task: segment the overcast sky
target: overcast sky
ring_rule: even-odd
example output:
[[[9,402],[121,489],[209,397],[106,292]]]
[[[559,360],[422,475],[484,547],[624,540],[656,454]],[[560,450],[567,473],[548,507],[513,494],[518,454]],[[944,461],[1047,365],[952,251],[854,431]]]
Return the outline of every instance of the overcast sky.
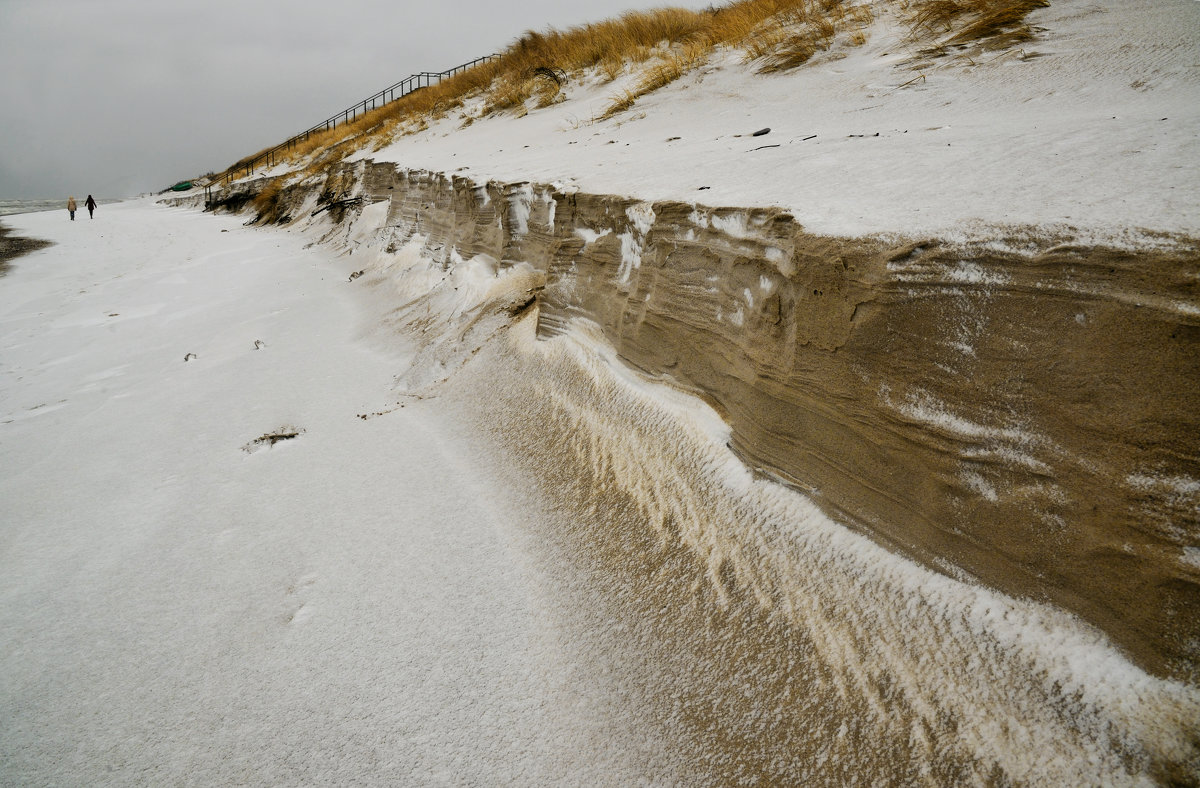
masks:
[[[393,0],[0,0],[0,199],[93,195],[114,198],[162,189],[182,179],[222,169],[240,157],[277,143],[416,71],[438,71],[503,48],[527,29],[565,28],[609,17],[628,9],[669,5],[702,8],[711,0],[527,0],[514,4],[480,0],[439,0],[427,3]]]

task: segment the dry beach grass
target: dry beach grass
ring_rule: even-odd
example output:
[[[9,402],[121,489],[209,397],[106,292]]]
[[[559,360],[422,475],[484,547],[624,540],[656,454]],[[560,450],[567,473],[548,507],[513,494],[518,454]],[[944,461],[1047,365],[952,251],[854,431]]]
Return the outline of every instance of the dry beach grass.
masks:
[[[739,0],[724,6],[699,11],[671,8],[626,13],[619,17],[563,30],[528,31],[494,59],[366,113],[347,124],[308,136],[280,157],[304,165],[303,176],[318,172],[357,149],[382,147],[396,136],[420,131],[475,98],[472,111],[464,114],[463,124],[497,113],[525,114],[532,107],[547,107],[560,99],[564,83],[591,70],[608,82],[628,73],[636,76],[628,86],[616,92],[601,117],[610,117],[632,107],[639,97],[665,86],[705,63],[719,47],[739,49],[761,74],[797,69],[843,36],[846,46],[859,46],[867,41],[867,29],[878,13],[894,10],[908,26],[913,42],[925,46],[927,52],[942,56],[953,48],[983,41],[1006,47],[1032,34],[1024,19],[1033,9],[1049,5],[1048,0],[878,0],[858,3],[846,0]],[[235,174],[265,151],[260,151],[233,164],[226,172]]]
[[[973,0],[969,2],[957,2],[953,0],[929,0],[913,4],[911,18],[914,34],[925,33],[945,36],[944,44],[962,44],[997,36],[1026,36],[1029,32],[1024,20],[1028,13],[1036,8],[1049,6],[1048,0]]]

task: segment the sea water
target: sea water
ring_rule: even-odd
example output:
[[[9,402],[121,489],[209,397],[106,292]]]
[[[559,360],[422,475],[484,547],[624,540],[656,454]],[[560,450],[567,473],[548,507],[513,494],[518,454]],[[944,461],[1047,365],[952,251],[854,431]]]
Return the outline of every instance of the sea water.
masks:
[[[46,211],[55,210],[66,210],[67,197],[50,199],[0,199],[0,216]],[[77,205],[80,212],[86,210],[84,205],[87,195],[76,196]],[[120,201],[114,198],[96,198],[96,202],[101,205]]]

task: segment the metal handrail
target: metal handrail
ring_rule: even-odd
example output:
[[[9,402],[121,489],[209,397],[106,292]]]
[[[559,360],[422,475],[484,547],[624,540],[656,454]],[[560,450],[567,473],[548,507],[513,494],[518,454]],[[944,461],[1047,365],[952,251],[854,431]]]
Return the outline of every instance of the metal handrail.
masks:
[[[314,133],[327,131],[355,120],[359,115],[392,102],[441,80],[497,58],[499,54],[490,54],[440,72],[420,72],[411,75],[294,136],[248,161],[226,171],[221,179],[227,185],[237,173],[243,173],[247,176],[252,175],[257,167],[265,162],[267,168],[274,165],[280,152],[294,148],[297,144],[306,140]]]

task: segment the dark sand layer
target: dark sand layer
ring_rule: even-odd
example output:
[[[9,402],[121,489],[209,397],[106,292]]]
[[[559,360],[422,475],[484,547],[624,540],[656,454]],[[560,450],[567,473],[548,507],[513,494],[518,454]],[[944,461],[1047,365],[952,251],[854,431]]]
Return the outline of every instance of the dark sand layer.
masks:
[[[49,246],[52,242],[43,240],[23,237],[12,235],[10,229],[0,222],[0,277],[7,273],[10,261],[20,256],[44,247]]]

